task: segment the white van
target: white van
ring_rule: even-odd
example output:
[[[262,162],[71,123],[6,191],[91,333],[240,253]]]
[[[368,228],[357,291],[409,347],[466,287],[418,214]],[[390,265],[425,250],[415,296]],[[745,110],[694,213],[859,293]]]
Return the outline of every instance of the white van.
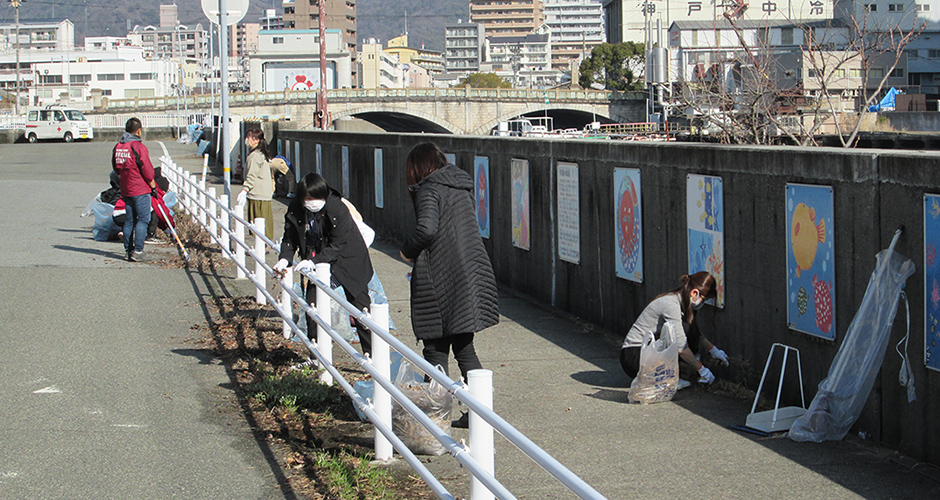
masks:
[[[30,143],[34,143],[41,139],[62,139],[66,142],[71,142],[76,139],[90,139],[94,137],[92,128],[90,124],[80,111],[60,105],[49,105],[41,108],[30,108],[27,113],[25,136]]]

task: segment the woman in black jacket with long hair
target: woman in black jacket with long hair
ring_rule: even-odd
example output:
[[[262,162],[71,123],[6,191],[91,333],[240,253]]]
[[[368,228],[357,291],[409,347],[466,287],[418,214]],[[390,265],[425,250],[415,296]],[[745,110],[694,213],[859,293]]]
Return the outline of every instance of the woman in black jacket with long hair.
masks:
[[[480,236],[473,205],[473,182],[470,175],[452,164],[448,164],[442,151],[433,143],[423,143],[413,148],[407,159],[407,180],[413,200],[417,222],[414,233],[407,239],[401,251],[402,258],[413,263],[411,285],[411,314],[414,333],[424,343],[423,354],[426,360],[447,370],[449,352],[453,350],[461,375],[466,379],[468,370],[482,368],[473,345],[474,334],[497,323],[499,319],[496,281],[489,258]]]
[[[368,291],[368,285],[373,275],[373,269],[367,248],[358,227],[338,192],[330,188],[326,181],[317,173],[309,173],[301,179],[296,188],[296,194],[291,202],[285,215],[284,234],[281,244],[280,259],[274,269],[279,272],[289,266],[296,252],[301,260],[296,270],[312,270],[317,263],[330,263],[332,279],[344,288],[346,299],[359,310],[369,310],[371,301]],[[357,321],[357,331],[364,353],[371,353],[371,333]],[[307,303],[315,303],[316,287],[308,284],[305,295]],[[308,336],[315,332],[315,321],[307,318]]]

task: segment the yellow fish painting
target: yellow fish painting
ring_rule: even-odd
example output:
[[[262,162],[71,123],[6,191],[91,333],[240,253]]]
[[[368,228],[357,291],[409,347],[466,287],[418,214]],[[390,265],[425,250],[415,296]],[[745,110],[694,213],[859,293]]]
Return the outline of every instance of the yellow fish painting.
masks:
[[[791,235],[792,249],[797,264],[795,276],[800,277],[801,270],[808,270],[812,265],[815,259],[818,244],[826,242],[825,220],[815,221],[815,210],[803,203],[799,203],[794,210],[792,218]]]

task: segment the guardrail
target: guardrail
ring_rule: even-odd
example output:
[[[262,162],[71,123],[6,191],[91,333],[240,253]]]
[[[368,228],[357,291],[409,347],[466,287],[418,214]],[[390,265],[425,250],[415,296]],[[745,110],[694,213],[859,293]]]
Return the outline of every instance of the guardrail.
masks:
[[[192,113],[185,115],[179,115],[163,113],[122,113],[118,114],[111,114],[99,115],[85,114],[86,118],[94,129],[113,128],[124,128],[127,120],[132,117],[136,117],[140,119],[143,127],[146,128],[186,126],[193,123],[201,123],[201,118],[206,115],[203,113]]]
[[[630,100],[643,100],[647,96],[642,92],[625,92],[584,89],[482,89],[461,87],[457,88],[360,89],[331,89],[327,91],[327,100],[332,102],[357,101],[371,101],[384,99],[419,100],[485,100],[490,99],[504,101],[519,100],[523,101],[578,102],[604,102]],[[184,97],[175,96],[123,99],[112,99],[108,101],[108,108],[120,109],[133,108],[170,108],[179,105],[197,108],[212,106],[212,97],[208,95],[192,95]],[[270,92],[232,93],[229,98],[230,105],[236,106],[241,103],[261,104],[265,103],[316,102],[317,91],[285,91]]]
[[[602,500],[603,496],[526,437],[492,410],[492,372],[488,370],[473,370],[468,373],[469,387],[449,378],[391,334],[388,328],[388,304],[371,304],[371,315],[359,310],[330,288],[329,264],[317,264],[315,274],[302,273],[317,289],[316,310],[293,290],[293,268],[288,268],[280,279],[266,262],[267,248],[279,251],[279,245],[265,237],[264,219],[256,219],[254,225],[244,219],[244,207],[229,208],[229,196],[217,198],[215,187],[206,188],[206,166],[198,178],[173,162],[164,145],[160,143],[165,153],[160,159],[164,174],[177,189],[182,206],[208,233],[226,258],[232,259],[236,266],[236,278],[247,278],[256,286],[256,301],[260,304],[269,303],[282,318],[284,338],[296,337],[302,342],[323,370],[321,381],[330,385],[335,381],[350,397],[375,428],[375,456],[377,460],[390,461],[394,448],[440,499],[455,499],[392,430],[392,399],[414,417],[471,475],[471,500],[499,499],[508,500],[517,498],[495,478],[494,429],[581,499]],[[390,348],[394,348],[405,359],[439,383],[470,409],[469,420],[470,446],[458,443],[399,390],[390,378]],[[334,301],[372,332],[372,358],[362,355],[331,327],[330,301]],[[373,403],[368,403],[332,364],[333,341],[373,378],[374,385]],[[317,340],[310,340],[293,319],[292,310],[295,303],[317,326]],[[272,276],[281,291],[279,301],[267,289],[267,276]],[[254,259],[254,270],[250,270],[245,257]],[[253,245],[248,245],[246,229],[254,238]]]

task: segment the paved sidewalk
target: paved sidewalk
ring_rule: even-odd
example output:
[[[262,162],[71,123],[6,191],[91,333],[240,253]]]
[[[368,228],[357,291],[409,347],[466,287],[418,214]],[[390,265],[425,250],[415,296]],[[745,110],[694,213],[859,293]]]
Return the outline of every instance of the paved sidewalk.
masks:
[[[0,145],[0,211],[6,215],[0,223],[0,288],[3,292],[0,317],[0,499],[143,499],[194,498],[258,499],[293,498],[289,488],[282,488],[284,476],[261,441],[256,440],[230,388],[230,379],[223,366],[187,341],[202,334],[191,327],[205,325],[208,312],[201,307],[205,286],[188,271],[124,262],[122,243],[93,241],[90,229],[94,219],[78,217],[90,199],[107,187],[112,143],[52,143]],[[163,153],[158,144],[147,142],[154,160]],[[146,252],[172,252],[172,248],[148,246]]]

